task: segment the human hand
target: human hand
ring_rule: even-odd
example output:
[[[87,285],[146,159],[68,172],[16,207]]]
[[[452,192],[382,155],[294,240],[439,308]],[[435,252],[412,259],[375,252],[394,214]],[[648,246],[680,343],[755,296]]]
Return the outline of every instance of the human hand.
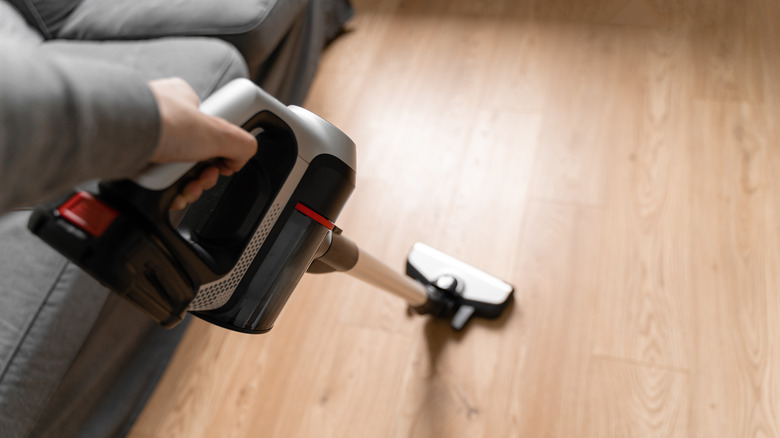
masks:
[[[199,162],[216,159],[215,164],[202,172],[197,180],[190,182],[172,203],[171,210],[181,209],[198,199],[202,193],[215,185],[220,174],[229,175],[241,169],[256,152],[257,144],[255,137],[239,127],[223,119],[202,113],[199,109],[200,100],[192,88],[184,80],[177,78],[150,81],[149,86],[156,98],[161,120],[161,132],[157,147],[150,161],[159,164],[177,162]]]

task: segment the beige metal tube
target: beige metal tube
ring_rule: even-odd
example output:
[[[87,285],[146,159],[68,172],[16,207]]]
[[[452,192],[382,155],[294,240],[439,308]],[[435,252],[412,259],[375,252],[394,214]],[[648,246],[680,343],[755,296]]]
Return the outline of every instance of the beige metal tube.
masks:
[[[402,298],[408,302],[411,306],[419,306],[425,304],[428,299],[428,295],[425,286],[402,274],[396,271],[391,269],[385,264],[364,251],[360,250],[357,262],[350,270],[346,271],[347,274],[377,287],[381,288]]]

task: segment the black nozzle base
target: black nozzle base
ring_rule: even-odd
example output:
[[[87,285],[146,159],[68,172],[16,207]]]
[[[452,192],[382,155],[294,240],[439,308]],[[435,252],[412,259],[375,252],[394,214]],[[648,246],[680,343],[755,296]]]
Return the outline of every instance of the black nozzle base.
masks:
[[[428,292],[428,300],[422,305],[409,307],[418,314],[429,314],[435,318],[450,320],[451,327],[457,331],[461,331],[473,316],[496,318],[501,315],[503,309],[508,304],[509,300],[502,304],[501,309],[497,312],[477,312],[480,307],[480,303],[473,303],[463,299],[460,293],[462,289],[462,282],[458,282],[456,278],[449,275],[443,275],[434,282],[425,285]]]

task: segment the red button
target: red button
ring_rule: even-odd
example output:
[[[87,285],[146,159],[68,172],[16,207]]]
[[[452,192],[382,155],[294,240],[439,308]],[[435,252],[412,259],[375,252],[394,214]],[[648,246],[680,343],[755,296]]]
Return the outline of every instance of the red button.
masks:
[[[78,192],[57,209],[61,216],[73,224],[95,237],[100,237],[108,228],[119,215],[117,211],[103,203],[87,192]]]
[[[335,224],[334,224],[326,218],[308,207],[301,203],[297,203],[295,208],[300,212],[314,220],[327,228],[327,229],[332,230],[335,228]]]

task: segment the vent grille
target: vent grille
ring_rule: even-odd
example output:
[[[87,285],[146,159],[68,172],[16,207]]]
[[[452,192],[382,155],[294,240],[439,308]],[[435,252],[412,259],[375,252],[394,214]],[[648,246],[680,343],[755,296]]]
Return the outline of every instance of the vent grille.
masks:
[[[188,311],[204,311],[217,309],[227,303],[244,276],[280,215],[282,208],[282,204],[274,204],[263,222],[257,230],[234,268],[222,278],[206,285],[202,285],[189,307]]]

